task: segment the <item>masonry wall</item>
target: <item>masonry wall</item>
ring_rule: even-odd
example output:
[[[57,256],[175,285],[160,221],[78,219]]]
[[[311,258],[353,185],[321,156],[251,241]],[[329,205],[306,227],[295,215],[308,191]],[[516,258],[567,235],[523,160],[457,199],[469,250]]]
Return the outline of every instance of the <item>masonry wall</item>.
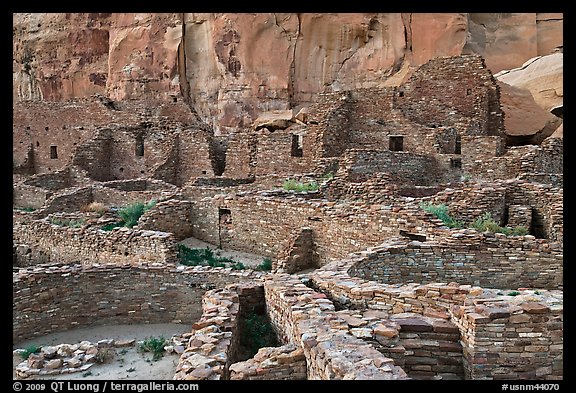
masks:
[[[13,274],[13,341],[17,342],[51,333],[82,327],[104,325],[151,323],[192,323],[200,318],[202,312],[201,299],[208,286],[222,287],[229,283],[256,279],[258,275],[237,273],[221,268],[189,267],[177,270],[173,266],[158,264],[153,266],[133,266],[128,269],[124,266],[82,267],[78,265],[70,265],[21,269]]]
[[[499,89],[495,80],[480,56],[462,56],[437,58],[422,65],[398,91],[397,102],[398,107],[408,119],[422,125],[453,126],[463,135],[500,135],[503,130],[503,116],[499,101]]]
[[[532,228],[530,228],[531,233],[540,238],[545,238],[555,242],[563,243],[563,189],[547,184],[532,183],[524,181],[513,181],[511,182],[505,182],[507,203],[513,205],[528,205],[532,207]]]
[[[420,243],[414,242],[390,247],[371,255],[351,268],[348,274],[366,279],[389,284],[415,282],[421,283],[442,282],[451,282],[503,289],[513,289],[521,287],[548,289],[563,288],[563,256],[561,247],[551,251],[548,242],[538,242],[532,237],[508,237],[480,235],[475,236],[471,235],[463,235],[461,243],[453,242],[446,243],[438,242]]]
[[[289,128],[285,130],[276,130],[271,132],[266,129],[262,129],[256,133],[257,140],[256,159],[257,165],[255,171],[256,176],[261,175],[266,175],[272,173],[290,175],[301,173],[312,172],[314,168],[313,154],[315,146],[314,134],[300,130],[295,130]],[[293,152],[293,135],[300,136],[301,140],[301,156],[296,156]]]
[[[157,203],[154,207],[143,214],[140,218],[136,229],[151,230],[172,233],[176,240],[181,240],[192,236],[192,223],[190,219],[191,202],[183,200],[176,200],[173,199]]]
[[[243,195],[210,197],[217,191],[208,192],[194,199],[191,218],[194,236],[216,245],[221,243],[224,247],[266,256],[274,259],[287,247],[293,231],[305,227],[311,228],[319,264],[322,265],[333,259],[344,257],[350,253],[378,244],[389,237],[398,235],[400,230],[430,233],[433,238],[432,229],[443,225],[439,220],[433,220],[417,206],[366,204],[360,202],[348,205],[340,205],[324,200],[308,200],[294,196],[272,197],[251,193]],[[219,219],[219,212],[230,212],[230,219],[224,227]]]
[[[345,379],[406,379],[406,373],[394,364],[392,359],[384,357],[370,345],[348,333],[346,322],[336,316],[332,302],[301,283],[298,279],[284,275],[278,275],[275,280],[264,281],[264,287],[268,314],[283,343],[293,343],[298,347],[302,348],[306,359],[308,380]]]
[[[110,159],[112,152],[112,130],[108,128],[97,129],[96,135],[88,140],[80,146],[72,160],[72,164],[78,166],[85,171],[90,178],[97,181],[106,181],[111,180],[111,170]]]
[[[237,179],[253,177],[254,175],[254,170],[257,164],[257,133],[255,134],[245,129],[246,133],[230,135],[228,142],[228,146],[226,156],[226,166],[223,175],[224,177]]]
[[[372,249],[346,260],[336,261],[314,272],[311,277],[313,286],[324,293],[341,307],[365,310],[383,311],[400,317],[408,313],[416,313],[432,317],[449,319],[460,329],[466,379],[561,379],[563,350],[562,345],[563,297],[560,291],[539,291],[520,289],[517,296],[506,295],[479,287],[454,283],[406,284],[384,284],[352,277],[346,272],[355,264],[363,260],[374,252],[378,252],[384,245]]]
[[[178,146],[177,165],[175,165],[176,177],[176,185],[181,186],[197,177],[210,177],[215,175],[210,156],[210,135],[206,131],[193,129],[185,129],[178,132]]]
[[[176,243],[172,234],[162,232],[138,230],[126,228],[117,228],[107,232],[99,229],[82,227],[76,228],[54,225],[46,219],[24,223],[16,223],[13,228],[13,243],[29,245],[34,250],[48,254],[49,260],[52,264],[67,263],[79,263],[86,265],[95,263],[108,264],[129,264],[161,262],[176,263]]]
[[[38,209],[42,207],[52,194],[52,192],[33,186],[22,184],[16,184],[13,188],[13,205],[16,207],[24,207]]]
[[[482,305],[475,307],[454,307],[451,312],[452,319],[459,326],[461,333],[466,373],[470,379],[541,380],[563,380],[563,313],[561,309],[530,302],[525,302],[516,307],[502,307],[487,311],[488,307]]]
[[[431,203],[435,205],[444,204],[448,207],[448,214],[451,216],[468,224],[486,213],[490,213],[493,219],[502,225],[504,220],[506,205],[506,187],[498,183],[485,184],[481,183],[472,183],[461,188],[452,188],[441,191],[429,198],[424,198],[423,201]]]

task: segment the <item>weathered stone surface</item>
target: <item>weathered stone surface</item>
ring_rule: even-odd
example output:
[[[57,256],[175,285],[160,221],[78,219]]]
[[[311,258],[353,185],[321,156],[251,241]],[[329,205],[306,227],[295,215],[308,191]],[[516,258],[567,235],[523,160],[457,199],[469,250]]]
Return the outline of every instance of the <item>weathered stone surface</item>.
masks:
[[[524,88],[530,91],[536,103],[545,110],[549,112],[554,108],[563,105],[563,53],[555,53],[547,55],[535,57],[525,62],[521,67],[498,73],[494,76],[499,80],[513,86]]]
[[[427,322],[421,319],[413,318],[403,318],[394,320],[401,326],[401,331],[412,332],[420,332],[433,331],[433,326]]]
[[[541,107],[535,102],[531,92],[525,88],[515,87],[503,82],[499,81],[500,91],[500,97],[503,110],[505,114],[504,120],[505,130],[506,134],[512,136],[526,136],[530,137],[535,136],[539,138],[535,141],[540,141],[553,134],[560,124],[562,120]]]
[[[395,329],[389,328],[382,324],[379,324],[374,327],[374,334],[378,336],[384,336],[382,337],[392,338],[398,335],[398,331]]]
[[[530,314],[544,314],[550,312],[550,308],[547,306],[543,304],[532,302],[527,302],[525,303],[521,303],[520,306],[526,312]]]

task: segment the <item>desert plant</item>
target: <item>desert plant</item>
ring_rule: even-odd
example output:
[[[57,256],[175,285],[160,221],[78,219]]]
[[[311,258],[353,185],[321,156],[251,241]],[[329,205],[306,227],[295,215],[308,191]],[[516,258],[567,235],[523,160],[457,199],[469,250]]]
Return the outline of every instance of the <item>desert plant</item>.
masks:
[[[242,344],[247,348],[250,353],[250,357],[252,357],[257,353],[260,348],[267,347],[272,347],[278,345],[278,340],[273,328],[267,316],[251,312],[247,316],[243,323],[243,327],[241,337]]]
[[[321,179],[324,181],[330,180],[334,178],[334,173],[331,171],[321,176]]]
[[[215,254],[213,250],[207,247],[200,249],[192,249],[182,244],[178,244],[178,255],[181,264],[191,266],[201,265],[215,267],[225,267],[226,263],[230,263],[232,268],[238,267],[238,264],[230,258],[217,256],[219,252]]]
[[[82,226],[85,222],[85,219],[62,219],[51,217],[50,219],[50,223],[55,224],[53,225],[65,226],[73,228],[78,228]]]
[[[233,269],[231,270],[244,270],[246,268],[244,264],[241,262],[237,262],[229,266]]]
[[[291,191],[303,192],[304,191],[317,191],[318,189],[318,184],[315,182],[311,182],[307,183],[297,182],[293,179],[289,179],[289,180],[284,181],[283,186],[282,186],[284,190]]]
[[[25,360],[28,359],[29,356],[34,353],[39,353],[41,349],[41,347],[32,344],[25,348],[24,351],[20,352],[20,356]]]
[[[520,295],[520,292],[516,291],[512,291],[506,294],[509,296],[516,296]]]
[[[14,209],[23,211],[28,212],[32,212],[36,210],[35,208],[29,207],[14,207]]]
[[[429,202],[423,202],[419,204],[423,210],[432,214],[442,221],[445,225],[451,228],[463,228],[466,226],[463,222],[452,217],[448,213],[448,208],[445,204],[441,204],[435,205]]]
[[[135,203],[127,206],[123,208],[118,211],[119,216],[121,217],[125,227],[131,228],[137,224],[139,219],[144,213],[144,204],[140,202]]]
[[[147,338],[142,342],[138,344],[138,349],[143,352],[151,352],[153,355],[153,360],[156,361],[163,357],[164,350],[164,346],[167,346],[167,341],[162,335],[157,338],[152,336]]]
[[[99,214],[102,215],[108,211],[108,209],[103,203],[97,202],[92,202],[81,208],[82,213],[83,212],[94,212]]]
[[[115,228],[118,227],[122,227],[124,226],[124,222],[122,221],[118,222],[114,222],[103,225],[100,229],[101,229],[105,231],[110,231]]]
[[[490,212],[486,212],[481,216],[477,218],[470,224],[471,228],[477,229],[478,231],[485,232],[501,233],[506,235],[521,236],[527,235],[529,232],[527,228],[523,226],[509,227],[501,227],[492,217]]]
[[[97,363],[105,363],[110,360],[115,356],[115,352],[113,348],[98,348],[97,352],[95,356],[95,359]]]
[[[267,271],[271,271],[272,269],[272,260],[269,258],[264,258],[263,262],[259,264],[256,268],[256,270]]]

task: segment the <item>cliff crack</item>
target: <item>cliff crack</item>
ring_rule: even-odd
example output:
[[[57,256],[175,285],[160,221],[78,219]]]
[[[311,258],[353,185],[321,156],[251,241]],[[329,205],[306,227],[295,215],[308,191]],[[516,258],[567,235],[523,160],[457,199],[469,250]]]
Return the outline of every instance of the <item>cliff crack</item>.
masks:
[[[412,13],[408,13],[410,14],[402,14],[402,20],[404,27],[404,33],[406,48],[407,50],[412,51],[412,34],[411,29],[412,17]]]
[[[298,26],[292,52],[292,58],[290,66],[288,85],[288,92],[290,108],[296,107],[296,103],[294,98],[295,84],[295,76],[297,43],[301,33],[301,20],[300,15],[298,12],[296,15],[298,23]]]

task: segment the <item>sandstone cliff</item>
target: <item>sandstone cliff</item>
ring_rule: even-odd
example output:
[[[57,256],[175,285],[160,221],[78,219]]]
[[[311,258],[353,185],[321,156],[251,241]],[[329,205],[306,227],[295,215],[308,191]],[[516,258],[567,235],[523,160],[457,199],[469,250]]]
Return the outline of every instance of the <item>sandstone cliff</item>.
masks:
[[[465,14],[447,13],[425,14],[392,13],[388,14],[200,14],[13,14],[13,100],[61,100],[103,93],[114,100],[139,98],[144,95],[166,98],[182,95],[203,120],[212,125],[217,133],[226,134],[248,126],[264,111],[296,108],[313,100],[318,93],[364,87],[394,85],[404,80],[414,68],[434,57],[473,53],[482,55],[492,72],[520,67],[530,58],[548,54],[563,46],[563,15],[538,13],[504,14]]]

